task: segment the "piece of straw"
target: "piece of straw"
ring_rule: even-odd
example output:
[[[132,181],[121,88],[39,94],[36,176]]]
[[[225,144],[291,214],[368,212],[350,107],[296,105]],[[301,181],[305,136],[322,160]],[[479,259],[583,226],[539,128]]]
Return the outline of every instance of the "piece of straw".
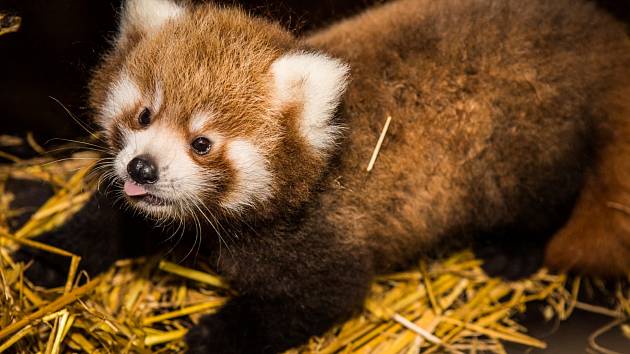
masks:
[[[181,330],[177,330],[161,334],[150,335],[145,338],[144,343],[147,346],[151,346],[165,343],[180,339],[186,335],[187,331],[185,328]]]
[[[159,262],[159,269],[186,278],[210,285],[215,287],[222,288],[227,288],[227,286],[222,279],[217,276],[202,272],[193,269],[187,268],[170,262],[164,261]]]
[[[202,312],[209,310],[218,308],[225,303],[225,299],[220,299],[184,308],[176,311],[170,312],[155,316],[148,317],[143,320],[143,325],[149,325],[156,322],[160,322],[166,320],[174,318]]]
[[[15,237],[11,235],[0,229],[0,237],[5,238],[22,245],[58,255],[72,258],[75,257],[80,258],[74,254],[59,248],[52,246],[39,242],[27,239],[23,239]]]
[[[386,134],[390,124],[392,117],[388,116],[384,126],[382,130],[376,145],[374,149],[370,160],[367,168],[367,172],[370,172],[373,168],[380,150]]]
[[[32,327],[29,325],[25,327],[24,327],[8,340],[1,345],[0,346],[0,353],[2,353],[8,349],[17,342],[24,337],[30,334],[34,331]]]

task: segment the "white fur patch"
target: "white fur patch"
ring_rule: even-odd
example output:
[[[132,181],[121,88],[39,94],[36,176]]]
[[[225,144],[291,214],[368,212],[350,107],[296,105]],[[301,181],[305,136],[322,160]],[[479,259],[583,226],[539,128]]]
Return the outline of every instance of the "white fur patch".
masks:
[[[120,116],[124,111],[137,105],[142,99],[142,94],[138,86],[124,70],[111,87],[109,91],[104,105],[100,113],[99,122],[102,127],[106,129],[110,128],[112,120],[116,117]]]
[[[163,91],[162,86],[160,82],[156,83],[155,88],[153,99],[151,103],[151,107],[152,111],[154,114],[160,111],[162,105],[163,99]]]
[[[201,112],[193,115],[190,120],[189,124],[189,128],[190,132],[202,133],[209,122],[211,122],[214,118],[214,113]]]
[[[257,202],[265,201],[272,194],[272,177],[271,173],[268,169],[266,160],[253,144],[243,139],[237,139],[230,142],[227,148],[228,157],[233,164],[236,171],[236,186],[231,193],[222,204],[226,209],[232,210],[237,212],[245,206],[250,206]]]
[[[301,122],[300,129],[302,134],[316,151],[324,152],[334,144],[335,138],[338,133],[339,127],[332,125],[330,120],[339,103],[341,97],[347,85],[349,67],[340,61],[321,54],[299,52],[282,56],[272,64],[271,70],[275,80],[276,98],[280,107],[288,103],[302,101],[303,116]]]
[[[167,21],[179,18],[186,12],[185,8],[169,0],[127,0],[124,6],[120,32],[120,37],[123,41],[128,31],[132,29],[136,29],[141,31],[146,34],[152,34],[158,31]]]

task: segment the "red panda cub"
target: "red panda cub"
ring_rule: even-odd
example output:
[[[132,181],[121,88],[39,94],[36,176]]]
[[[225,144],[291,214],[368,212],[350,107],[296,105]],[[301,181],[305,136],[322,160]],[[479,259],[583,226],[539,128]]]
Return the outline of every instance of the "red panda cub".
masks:
[[[168,0],[128,0],[124,6],[119,31],[113,47],[93,76],[90,101],[111,149],[111,194],[99,193],[63,227],[43,236],[44,241],[82,255],[87,272],[101,272],[116,259],[145,253],[182,228],[184,239],[190,237],[237,293],[218,313],[204,317],[186,336],[190,353],[275,353],[304,343],[310,336],[320,334],[360,310],[373,275],[405,267],[441,244],[474,239],[485,241],[489,272],[513,278],[538,266],[544,244],[541,236],[550,236],[567,220],[597,153],[597,128],[607,120],[605,95],[619,87],[623,69],[630,65],[630,47],[623,28],[586,1],[506,0],[400,0],[380,6],[305,38],[295,38],[277,25],[235,9],[174,3]],[[36,253],[37,259],[26,275],[45,284],[57,283],[64,266],[52,256]],[[373,171],[367,172],[366,167],[387,116],[392,118]],[[136,213],[122,211],[113,201],[118,197]],[[532,257],[526,247],[540,250]]]

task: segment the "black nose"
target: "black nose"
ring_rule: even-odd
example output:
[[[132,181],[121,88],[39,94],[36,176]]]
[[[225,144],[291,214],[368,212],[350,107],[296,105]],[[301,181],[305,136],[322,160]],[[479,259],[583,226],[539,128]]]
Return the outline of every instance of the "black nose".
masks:
[[[149,158],[145,156],[139,156],[132,159],[127,166],[127,170],[132,179],[137,183],[142,184],[148,184],[155,183],[158,179],[158,171],[156,166],[154,162]]]

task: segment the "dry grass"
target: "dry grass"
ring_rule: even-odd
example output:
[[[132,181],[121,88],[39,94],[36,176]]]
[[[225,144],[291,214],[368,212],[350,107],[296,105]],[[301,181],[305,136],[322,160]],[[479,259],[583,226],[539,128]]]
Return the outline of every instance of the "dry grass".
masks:
[[[121,260],[106,273],[90,279],[86,274],[77,274],[80,257],[37,242],[35,236],[60,224],[76,211],[89,196],[89,188],[83,182],[93,155],[84,153],[76,156],[82,159],[47,163],[47,157],[25,161],[3,153],[3,157],[15,162],[0,167],[0,352],[41,353],[92,352],[112,353],[179,352],[185,348],[182,339],[188,328],[202,315],[217,311],[226,300],[229,293],[224,282],[201,265],[195,270],[155,259]],[[618,292],[619,304],[617,308],[606,309],[578,302],[579,278],[568,284],[565,275],[553,275],[543,271],[524,281],[511,284],[487,278],[470,252],[464,252],[432,264],[420,264],[406,272],[384,276],[375,280],[363,314],[319,338],[312,339],[309,344],[294,352],[335,353],[417,353],[421,347],[423,353],[484,351],[504,354],[503,342],[514,342],[537,348],[545,348],[545,342],[527,335],[526,330],[513,320],[514,315],[523,311],[528,303],[541,300],[547,303],[548,317],[567,318],[575,307],[606,314],[613,317],[620,326],[630,313],[629,293]],[[66,286],[55,289],[37,288],[22,276],[25,264],[15,263],[11,258],[11,253],[17,246],[38,248],[66,256],[71,265]],[[55,188],[55,195],[33,215],[25,225],[9,233],[8,219],[21,211],[8,208],[12,196],[3,189],[8,176],[46,181]]]
[[[18,31],[21,24],[21,19],[20,17],[7,14],[0,13],[0,35]]]

